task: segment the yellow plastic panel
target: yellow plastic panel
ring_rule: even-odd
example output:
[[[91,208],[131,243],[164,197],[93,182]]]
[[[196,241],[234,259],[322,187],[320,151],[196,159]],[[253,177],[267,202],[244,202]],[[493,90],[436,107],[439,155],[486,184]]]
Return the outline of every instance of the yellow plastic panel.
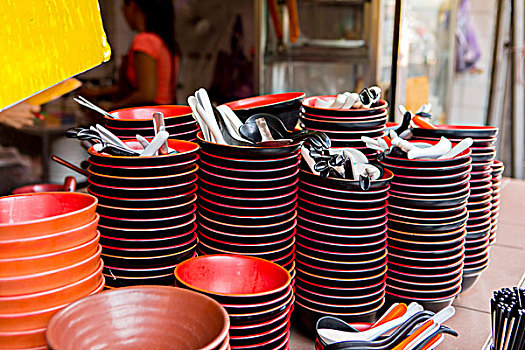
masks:
[[[0,110],[100,64],[110,59],[111,51],[103,27],[98,0],[0,0]]]

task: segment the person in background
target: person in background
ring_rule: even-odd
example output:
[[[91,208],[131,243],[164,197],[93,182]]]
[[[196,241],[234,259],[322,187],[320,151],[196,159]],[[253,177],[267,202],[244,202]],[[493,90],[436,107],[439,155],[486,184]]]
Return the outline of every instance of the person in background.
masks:
[[[40,106],[34,106],[27,103],[22,102],[1,112],[0,113],[0,123],[13,128],[17,129],[21,129],[26,126],[30,126],[34,125],[35,114],[40,112]]]
[[[175,102],[175,97],[179,64],[180,54],[174,35],[174,11],[172,0],[124,0],[122,9],[128,25],[134,30],[138,32],[134,37],[127,55],[123,60],[119,72],[119,80],[118,85],[99,89],[84,88],[78,93],[88,98],[100,98],[104,96],[113,96],[114,103],[101,105],[105,108],[111,110],[127,107],[146,105],[165,104],[171,104]]]

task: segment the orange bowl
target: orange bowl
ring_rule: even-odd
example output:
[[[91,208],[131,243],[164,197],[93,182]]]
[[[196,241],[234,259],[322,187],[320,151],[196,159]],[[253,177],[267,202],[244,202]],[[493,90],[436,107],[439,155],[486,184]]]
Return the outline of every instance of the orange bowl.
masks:
[[[99,266],[94,272],[77,281],[57,288],[46,290],[40,292],[9,296],[0,296],[0,314],[4,314],[30,312],[50,308],[77,300],[90,294],[99,287],[103,279],[102,274],[103,264],[102,260],[99,260]]]
[[[45,336],[46,328],[41,328],[37,329],[33,329],[20,331],[4,332],[0,332],[0,348],[5,349],[24,349],[31,348],[29,349],[45,346],[46,342]]]
[[[230,324],[229,317],[224,308],[214,300],[202,294],[178,288],[165,286],[142,286],[115,289],[79,300],[59,312],[50,320],[46,336],[49,347],[56,350],[73,349],[77,350],[111,348],[131,349],[160,348],[187,349],[212,349],[220,347],[227,336]]]
[[[68,230],[45,235],[26,238],[5,240],[0,239],[0,259],[5,258],[10,258],[27,257],[51,253],[69,249],[86,243],[97,237],[97,226],[100,216],[96,214],[94,220],[80,227]]]
[[[2,240],[8,240],[35,237],[57,232],[66,231],[86,224],[94,219],[97,202],[97,198],[88,194],[72,192],[46,192],[42,193],[36,193],[8,196],[0,198],[0,236]]]
[[[5,296],[12,296],[31,293],[35,293],[61,287],[80,280],[93,273],[99,267],[102,248],[98,245],[96,250],[85,258],[77,262],[55,269],[49,269],[40,273],[6,277],[0,277],[0,295]]]
[[[10,277],[28,275],[48,272],[48,271],[70,266],[88,258],[97,253],[100,234],[97,230],[96,236],[89,241],[81,245],[76,246],[72,248],[45,254],[26,257],[14,258],[0,258],[0,278],[5,277]]]
[[[0,314],[0,332],[5,332],[20,331],[28,329],[34,329],[46,327],[49,321],[53,315],[70,304],[70,302],[51,308],[28,312],[9,314]],[[103,290],[105,283],[103,276],[102,281],[98,287],[91,293],[91,295],[99,293]]]

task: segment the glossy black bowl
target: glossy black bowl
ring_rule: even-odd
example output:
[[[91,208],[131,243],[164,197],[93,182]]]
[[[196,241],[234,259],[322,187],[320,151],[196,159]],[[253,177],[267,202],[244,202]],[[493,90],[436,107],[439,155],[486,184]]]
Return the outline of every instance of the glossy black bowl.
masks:
[[[452,184],[464,181],[466,179],[470,179],[470,173],[472,166],[460,172],[444,175],[438,175],[434,174],[422,176],[416,172],[411,175],[402,175],[397,172],[393,181],[399,184],[408,185],[408,186],[413,185],[419,186],[424,185],[428,185],[431,183],[437,186],[443,185],[448,186]]]
[[[365,131],[384,126],[388,118],[386,110],[385,112],[376,115],[372,118],[365,118],[361,119],[357,118],[341,118],[319,117],[315,115],[304,113],[301,115],[300,119],[306,129],[313,129],[333,131],[354,131],[361,130]]]
[[[234,207],[259,208],[283,206],[294,200],[297,196],[297,186],[292,185],[292,186],[286,188],[276,196],[270,195],[268,198],[266,191],[262,191],[244,192],[242,196],[236,194],[230,195],[226,195],[212,192],[207,185],[206,187],[201,186],[199,190],[199,198],[204,199],[208,202],[212,202],[221,205]]]
[[[219,230],[215,230],[211,229],[201,222],[199,222],[199,232],[209,237],[225,242],[229,242],[233,244],[263,244],[270,243],[283,240],[295,233],[295,227],[276,232],[272,232],[267,234],[261,234],[253,235],[248,231],[243,234],[233,234],[224,232]]]
[[[169,227],[157,227],[148,229],[142,228],[118,228],[99,224],[98,229],[106,235],[114,238],[131,239],[159,239],[169,237],[177,236],[194,230],[195,228],[196,215],[194,214],[188,217],[186,221],[178,225]]]
[[[334,217],[342,219],[368,219],[375,218],[387,215],[388,212],[386,204],[375,208],[363,209],[347,209],[343,208],[326,206],[317,204],[303,199],[298,200],[299,205],[304,211],[309,212],[307,211],[315,212],[321,215],[325,215],[328,217]]]
[[[200,159],[205,162],[212,165],[224,167],[232,169],[253,171],[258,170],[267,171],[276,170],[296,164],[300,157],[299,152],[293,153],[285,157],[262,159],[246,157],[237,157],[235,158],[228,155],[220,155],[209,153],[203,150],[199,152]]]
[[[96,172],[91,165],[88,169],[89,179],[92,183],[102,186],[117,187],[130,187],[135,188],[144,187],[148,188],[161,187],[168,187],[173,186],[193,180],[199,167],[195,164],[192,169],[182,173],[175,173],[170,175],[135,177],[129,177],[101,174]]]
[[[139,217],[146,219],[153,218],[151,219],[171,217],[188,211],[192,204],[196,202],[197,196],[194,192],[190,197],[188,201],[180,204],[163,207],[152,207],[134,208],[110,206],[101,204],[97,205],[97,212],[102,215],[112,217],[127,218],[131,219]]]
[[[236,206],[221,204],[208,199],[208,198],[201,196],[199,199],[199,205],[209,211],[212,211],[221,215],[235,215],[241,217],[256,218],[267,216],[274,216],[279,214],[288,212],[296,207],[298,195],[293,196],[286,203],[270,206],[255,207],[246,205],[242,206]]]
[[[435,125],[435,129],[414,128],[413,131],[414,136],[435,137],[439,137],[443,136],[448,137],[463,138],[470,137],[474,139],[482,138],[495,137],[498,132],[498,128],[490,126],[474,126],[452,125]]]
[[[193,142],[171,139],[167,141],[169,147],[177,151],[177,153],[171,153],[166,155],[146,157],[132,156],[115,156],[104,153],[100,153],[96,151],[91,147],[88,151],[93,162],[100,165],[121,166],[131,167],[136,166],[141,166],[145,167],[152,166],[157,166],[170,165],[184,163],[190,160],[195,159],[197,151],[199,150],[199,145]],[[143,149],[139,142],[135,140],[128,141],[124,141],[126,145],[135,150],[141,150]]]
[[[103,274],[105,278],[105,286],[111,288],[119,288],[133,286],[153,285],[157,285],[172,286],[174,283],[174,278],[172,274],[167,274],[150,276],[142,277],[132,277],[114,276],[114,270],[107,270]]]
[[[185,223],[192,218],[197,209],[196,204],[191,204],[186,211],[170,217],[152,218],[131,218],[108,217],[100,214],[100,218],[99,225],[124,229],[147,229],[169,227],[180,225]]]
[[[233,177],[216,174],[205,169],[201,168],[198,175],[205,181],[217,186],[231,187],[248,190],[261,190],[293,185],[297,180],[298,169],[296,168],[289,169],[284,175],[272,178],[250,178],[245,174],[246,177]]]
[[[342,202],[349,201],[360,201],[385,200],[388,195],[389,186],[377,189],[369,189],[368,191],[358,190],[337,189],[329,187],[322,186],[318,184],[309,182],[304,179],[301,179],[300,185],[301,191],[322,197],[328,197],[329,199],[338,200]]]
[[[329,177],[325,178],[315,175],[308,170],[301,168],[300,171],[300,178],[302,182],[316,186],[343,191],[356,191],[365,192],[361,188],[358,180],[341,179]],[[370,186],[369,190],[382,190],[388,187],[393,177],[392,172],[386,170],[381,179],[370,181]]]
[[[311,228],[300,225],[297,225],[297,230],[299,234],[310,239],[315,240],[321,241],[334,244],[366,244],[371,242],[375,242],[385,237],[386,233],[386,227],[382,227],[382,229],[378,229],[377,232],[370,231],[365,233],[359,232],[354,232],[354,234],[343,234],[339,235],[331,234],[325,232],[312,230]]]
[[[104,190],[102,190],[93,186],[88,186],[87,191],[98,198],[99,204],[109,206],[130,208],[160,208],[185,204],[193,198],[197,190],[197,184],[192,184],[187,191],[171,196],[153,196],[145,198],[126,198],[107,195]]]
[[[362,232],[364,235],[367,232],[377,232],[377,230],[382,230],[387,223],[387,219],[381,220],[376,224],[372,225],[362,225],[358,226],[350,225],[345,225],[323,224],[311,219],[310,217],[307,218],[303,216],[298,215],[298,223],[303,226],[315,230],[332,234],[349,234],[352,232]]]
[[[294,241],[295,233],[293,230],[287,237],[276,239],[272,241],[252,243],[234,243],[230,241],[225,241],[221,240],[216,237],[211,237],[199,231],[199,239],[201,243],[213,249],[224,251],[236,252],[244,254],[261,254],[286,248]]]
[[[170,237],[154,238],[139,239],[115,238],[105,234],[107,232],[101,232],[100,244],[109,247],[129,249],[141,249],[171,247],[180,245],[192,240],[196,235],[196,228],[193,231]]]
[[[199,212],[206,217],[210,219],[235,225],[272,225],[292,218],[296,216],[297,203],[288,209],[283,211],[279,210],[269,210],[259,216],[251,215],[239,215],[233,211],[229,214],[225,214],[209,209],[203,202],[199,206]]]
[[[335,95],[324,95],[320,96],[312,96],[305,99],[302,104],[302,109],[303,107],[305,113],[320,116],[339,117],[346,118],[372,116],[372,115],[376,116],[384,113],[388,106],[387,102],[383,100],[379,100],[378,105],[370,108],[362,109],[344,109],[324,108],[316,107],[315,104],[317,98],[326,99],[332,99],[336,97]]]
[[[366,301],[360,304],[351,305],[343,304],[342,299],[335,299],[333,304],[323,303],[318,302],[307,298],[299,293],[297,293],[296,298],[296,303],[310,308],[314,308],[317,310],[335,315],[340,314],[361,314],[373,311],[381,307],[384,303],[384,297],[385,293],[383,292],[377,294],[375,299],[371,301]]]
[[[116,256],[124,258],[150,258],[163,257],[183,252],[196,245],[198,241],[196,232],[194,232],[188,237],[186,237],[186,241],[172,246],[149,247],[135,248],[128,248],[109,246],[102,245],[104,256]],[[121,241],[114,240],[115,243],[122,245]]]
[[[254,169],[256,170],[243,169],[229,168],[222,165],[216,165],[209,163],[202,159],[199,162],[199,163],[203,171],[209,174],[214,174],[222,177],[238,179],[248,179],[251,181],[272,179],[281,178],[293,175],[297,173],[297,169],[300,161],[297,159],[295,163],[276,169]]]
[[[114,186],[103,185],[96,182],[92,178],[87,179],[89,183],[88,187],[88,191],[95,194],[102,194],[106,196],[122,199],[149,199],[153,197],[171,197],[186,194],[194,188],[194,184],[197,180],[197,174],[190,174],[189,178],[185,179],[185,182],[177,183],[173,185],[169,186],[143,187],[136,187]]]
[[[471,165],[470,159],[468,158],[460,164],[451,166],[433,167],[424,167],[420,166],[416,167],[399,166],[395,166],[386,162],[383,160],[379,159],[380,164],[391,171],[396,175],[396,182],[397,180],[397,175],[408,176],[430,177],[437,176],[452,176],[460,174],[470,169]]]
[[[186,161],[173,164],[154,166],[119,166],[98,164],[91,156],[88,160],[90,164],[90,169],[94,172],[100,174],[111,176],[134,177],[142,177],[161,176],[178,174],[187,172],[194,168],[199,157],[196,153],[193,158],[190,158]]]
[[[317,203],[321,206],[340,208],[344,210],[363,209],[371,209],[384,206],[387,202],[388,194],[386,191],[377,195],[373,195],[372,198],[367,199],[365,198],[353,197],[353,199],[347,198],[342,198],[334,197],[334,195],[324,195],[318,194],[303,186],[299,190],[299,196],[300,200],[312,203]]]
[[[437,187],[431,180],[426,184],[413,184],[399,183],[395,181],[392,181],[390,186],[391,190],[401,192],[407,192],[415,194],[430,194],[444,192],[449,192],[459,190],[469,183],[470,177],[468,176],[460,180],[448,183],[440,184]]]
[[[328,225],[347,226],[360,227],[365,226],[365,227],[378,225],[384,222],[386,215],[383,213],[379,215],[366,217],[333,216],[323,213],[306,209],[299,207],[298,209],[298,213],[301,217],[308,218],[313,221],[319,224],[324,225],[324,224]]]

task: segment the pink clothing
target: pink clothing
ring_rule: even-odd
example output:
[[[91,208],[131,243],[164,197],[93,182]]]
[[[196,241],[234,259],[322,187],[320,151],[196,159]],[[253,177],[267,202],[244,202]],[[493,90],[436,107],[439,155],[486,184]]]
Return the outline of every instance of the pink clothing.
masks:
[[[156,63],[157,73],[157,93],[155,99],[155,103],[160,104],[172,104],[174,100],[177,79],[179,60],[178,56],[173,57],[171,53],[160,37],[153,33],[142,32],[136,35],[133,40],[128,53],[128,62],[126,72],[127,78],[132,86],[138,88],[136,73],[134,69],[134,52],[141,52],[146,54],[154,59]]]

